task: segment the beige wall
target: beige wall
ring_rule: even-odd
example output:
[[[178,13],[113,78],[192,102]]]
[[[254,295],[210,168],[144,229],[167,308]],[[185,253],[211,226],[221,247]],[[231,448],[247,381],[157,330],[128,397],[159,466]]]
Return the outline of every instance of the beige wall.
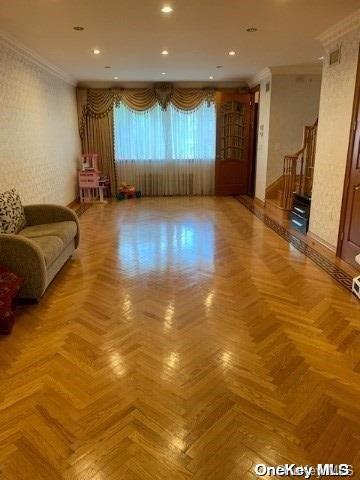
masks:
[[[0,137],[0,192],[13,186],[19,191],[24,203],[45,202],[67,204],[76,198],[76,170],[80,152],[75,96],[75,88],[34,63],[10,46],[0,42],[0,116],[1,120]]]
[[[271,92],[271,74],[268,77],[261,80],[260,85],[260,95],[259,118],[257,154],[256,180],[255,193],[255,197],[263,201],[265,200],[266,183],[267,170],[268,154],[269,136],[270,116]],[[270,90],[266,93],[266,84],[270,82]]]
[[[360,31],[358,29],[327,45],[323,74],[320,104],[319,121],[312,201],[310,228],[310,232],[327,244],[335,248],[337,244],[345,172],[354,96],[359,46]],[[341,44],[341,64],[330,66],[328,62],[328,54],[335,47]]]
[[[294,75],[286,74],[276,75],[272,74],[269,142],[267,166],[267,177],[266,186],[269,186],[283,174],[283,162],[284,156],[294,153],[301,148],[303,139],[303,130],[305,125],[312,125],[318,116],[321,84],[321,75],[307,75],[301,74]]]

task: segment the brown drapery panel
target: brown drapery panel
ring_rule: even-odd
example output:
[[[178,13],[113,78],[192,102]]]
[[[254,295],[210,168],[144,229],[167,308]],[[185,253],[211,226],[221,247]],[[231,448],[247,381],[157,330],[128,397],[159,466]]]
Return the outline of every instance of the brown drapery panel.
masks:
[[[196,109],[205,101],[210,103],[215,101],[215,90],[210,88],[199,89],[191,88],[177,88],[169,84],[160,84],[147,88],[125,89],[121,88],[103,89],[93,89],[77,88],[77,101],[80,135],[82,142],[83,153],[98,153],[100,157],[100,169],[111,179],[112,191],[113,195],[117,190],[115,166],[114,149],[113,116],[114,105],[122,102],[132,109],[138,111],[144,111],[150,109],[157,103],[165,110],[170,103],[180,110],[189,111]]]
[[[99,153],[99,167],[102,172],[109,177],[111,184],[111,191],[112,195],[115,195],[117,190],[115,166],[114,161],[114,150],[113,127],[113,109],[108,114],[99,118],[95,118],[90,116],[86,116],[84,122],[84,133],[82,139],[82,144],[83,152],[95,153]]]

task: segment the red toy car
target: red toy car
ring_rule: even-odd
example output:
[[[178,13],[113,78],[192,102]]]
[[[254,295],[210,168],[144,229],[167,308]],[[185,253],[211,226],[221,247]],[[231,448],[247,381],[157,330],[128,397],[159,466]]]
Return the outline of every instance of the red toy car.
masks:
[[[116,198],[120,201],[125,199],[136,198],[140,198],[141,196],[141,192],[136,190],[134,186],[129,185],[125,183],[123,183],[118,192],[116,196]]]

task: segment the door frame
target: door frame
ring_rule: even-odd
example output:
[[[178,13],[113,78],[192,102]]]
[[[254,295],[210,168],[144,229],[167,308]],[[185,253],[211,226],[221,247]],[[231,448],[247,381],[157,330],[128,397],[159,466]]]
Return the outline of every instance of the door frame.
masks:
[[[340,222],[336,255],[341,258],[344,239],[344,233],[349,193],[348,189],[352,167],[352,163],[355,144],[355,139],[356,129],[360,127],[357,123],[358,110],[360,106],[360,47],[359,50],[357,70],[353,109],[351,123],[351,129],[350,133],[345,176],[343,190],[342,204],[341,211]]]
[[[257,142],[255,146],[255,139],[257,139],[258,131],[255,131],[255,125],[256,121],[255,114],[255,96],[257,92],[259,93],[258,112],[258,117],[260,110],[260,84],[250,88],[250,103],[251,101],[250,109],[250,118],[249,157],[249,165],[250,169],[249,172],[248,195],[252,195],[255,197],[256,176],[257,170]],[[254,190],[254,192],[251,191]]]

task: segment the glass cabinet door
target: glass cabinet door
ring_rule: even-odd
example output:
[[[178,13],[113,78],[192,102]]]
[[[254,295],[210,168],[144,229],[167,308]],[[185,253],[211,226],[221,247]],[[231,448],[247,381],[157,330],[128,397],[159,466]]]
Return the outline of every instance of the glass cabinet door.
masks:
[[[217,155],[218,160],[242,160],[244,152],[245,120],[245,105],[237,101],[233,100],[234,101],[228,101],[220,105],[218,112],[218,150]]]
[[[215,169],[215,190],[217,195],[233,195],[247,193],[250,182],[249,154],[250,118],[250,94],[219,92],[217,98],[217,145]]]

